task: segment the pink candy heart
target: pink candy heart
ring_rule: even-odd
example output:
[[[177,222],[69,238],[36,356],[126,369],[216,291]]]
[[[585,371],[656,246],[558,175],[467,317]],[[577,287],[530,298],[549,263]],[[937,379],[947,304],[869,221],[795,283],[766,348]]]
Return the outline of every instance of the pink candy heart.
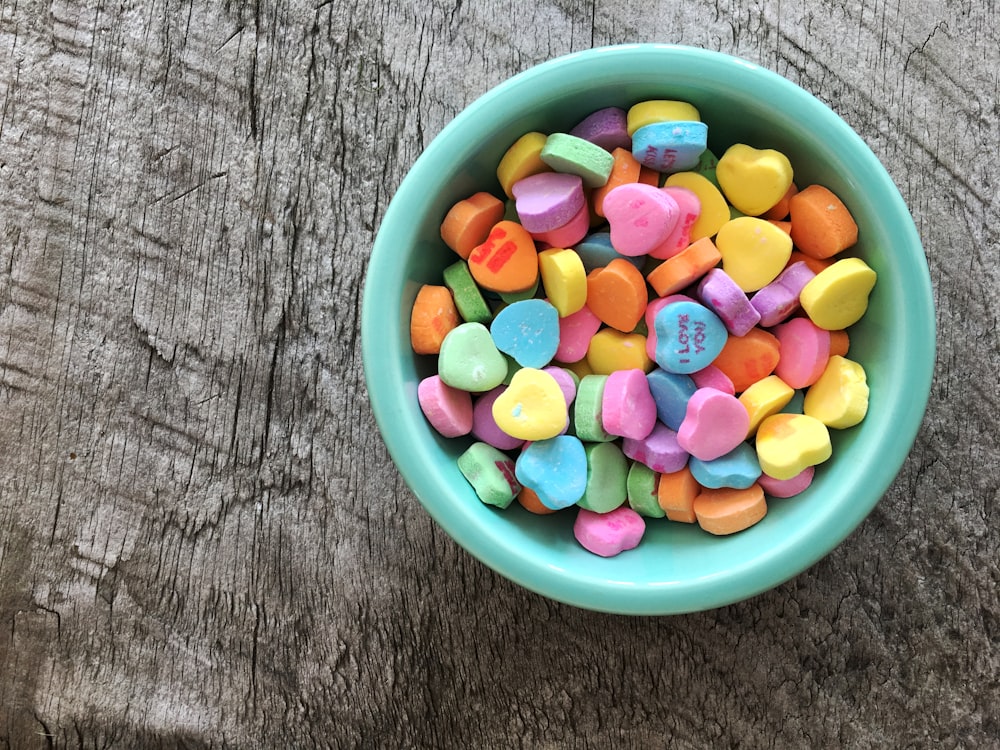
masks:
[[[628,183],[618,186],[609,192],[603,201],[603,210],[610,226],[611,243],[620,254],[627,256],[643,256],[660,245],[670,236],[680,219],[680,209],[674,197],[656,187],[642,183]]]
[[[733,450],[746,438],[749,427],[749,415],[742,403],[733,395],[711,388],[700,388],[693,394],[688,402],[684,419],[677,431],[678,444],[691,455],[703,461],[710,461],[720,457]]]

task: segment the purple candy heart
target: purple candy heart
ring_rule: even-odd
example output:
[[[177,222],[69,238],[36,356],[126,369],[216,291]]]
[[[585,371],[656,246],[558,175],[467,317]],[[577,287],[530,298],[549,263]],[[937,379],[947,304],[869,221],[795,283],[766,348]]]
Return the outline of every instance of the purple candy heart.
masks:
[[[585,203],[582,178],[578,175],[553,172],[544,172],[521,179],[511,187],[516,203],[516,209],[521,225],[530,233],[547,232],[566,225],[581,209]]]

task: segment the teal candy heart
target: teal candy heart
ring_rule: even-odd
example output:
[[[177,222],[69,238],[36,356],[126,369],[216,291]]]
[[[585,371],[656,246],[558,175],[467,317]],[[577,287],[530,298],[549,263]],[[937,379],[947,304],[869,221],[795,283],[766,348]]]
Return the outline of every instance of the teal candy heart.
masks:
[[[578,438],[568,435],[561,435],[550,439],[533,442],[523,448],[515,463],[515,476],[521,484],[535,491],[544,506],[556,510],[575,504],[582,496],[587,484],[587,459],[583,444]]]
[[[488,329],[479,322],[462,323],[449,332],[443,340],[438,357],[438,375],[445,384],[458,389],[474,393],[488,391],[502,383],[507,374],[508,364],[502,353],[498,350]]]
[[[513,357],[517,363],[524,367],[541,368],[549,364],[556,354],[559,342],[559,319],[557,310],[553,305],[543,299],[529,299],[512,303],[497,313],[491,325],[490,330],[494,343],[499,350]]]

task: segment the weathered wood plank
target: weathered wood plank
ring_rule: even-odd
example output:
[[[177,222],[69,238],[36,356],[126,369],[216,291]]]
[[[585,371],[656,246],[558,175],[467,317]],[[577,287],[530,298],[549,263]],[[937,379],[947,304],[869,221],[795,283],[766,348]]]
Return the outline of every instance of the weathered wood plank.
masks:
[[[767,4],[738,0],[710,3],[381,3],[366,9],[345,3],[18,0],[0,5],[0,490],[0,747],[235,747],[654,746],[669,738],[675,747],[986,746],[1000,733],[1000,580],[997,286],[1000,47],[993,0]],[[856,128],[886,164],[912,209],[927,252],[938,308],[939,364],[925,426],[902,473],[870,519],[828,559],[773,592],[717,611],[675,618],[630,619],[580,611],[526,593],[480,565],[437,530],[392,469],[368,409],[359,356],[358,312],[368,250],[391,194],[422,148],[462,107],[498,81],[546,58],[598,44],[665,40],[720,49],[759,62],[813,91]]]

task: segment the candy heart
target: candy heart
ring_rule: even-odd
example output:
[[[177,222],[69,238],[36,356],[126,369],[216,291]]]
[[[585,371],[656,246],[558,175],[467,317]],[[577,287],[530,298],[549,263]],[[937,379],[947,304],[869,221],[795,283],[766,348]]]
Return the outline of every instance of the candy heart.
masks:
[[[605,513],[614,510],[627,500],[627,483],[628,461],[619,446],[612,442],[589,443],[585,448],[588,468],[585,491],[577,503],[581,508],[600,513]]]
[[[702,279],[697,288],[698,298],[722,320],[728,331],[735,336],[743,336],[759,322],[760,315],[747,296],[721,268],[712,268]]]
[[[559,384],[551,374],[534,368],[522,368],[514,374],[508,387],[493,403],[493,416],[499,428],[512,437],[530,441],[543,440],[557,436],[567,428],[568,410],[565,397]]]
[[[715,244],[722,258],[722,268],[744,292],[757,291],[774,280],[786,267],[792,251],[792,241],[788,234],[766,220],[743,215],[727,222],[716,233]]]
[[[648,293],[645,280],[641,272],[623,258],[617,258],[603,268],[596,269],[587,275],[587,306],[602,322],[621,332],[631,332],[643,317],[648,301]]]
[[[619,254],[626,256],[638,256],[645,255],[665,241],[677,225],[680,215],[680,209],[674,197],[656,187],[642,183],[626,183],[611,190],[604,199],[603,210],[610,227],[611,242]]]
[[[536,248],[532,237],[526,229],[514,221],[502,220],[492,228],[486,241],[473,249],[468,258],[469,271],[480,287],[503,294],[527,290],[536,285],[539,273]]]
[[[574,536],[585,549],[600,556],[610,557],[637,546],[641,540],[645,530],[645,520],[636,512],[625,505],[606,513],[597,513],[581,508],[574,523]]]
[[[656,404],[658,420],[668,427],[674,430],[678,429],[684,418],[688,402],[697,390],[697,386],[689,375],[669,372],[661,368],[656,368],[647,375],[650,390]]]
[[[661,422],[657,422],[649,435],[642,439],[624,438],[622,447],[623,453],[629,458],[644,465],[657,472],[664,473],[670,473],[682,470],[689,460],[689,453],[679,446],[676,432]]]
[[[682,300],[664,306],[656,315],[654,324],[657,340],[655,361],[665,370],[673,373],[688,374],[698,371],[711,364],[726,343],[728,336],[726,328],[718,316],[706,307],[696,302]]]
[[[869,390],[864,369],[860,364],[839,355],[834,355],[829,358],[827,366],[817,381],[806,392],[803,407],[805,414],[816,418],[828,426],[837,429],[844,429],[860,423],[866,414],[868,406]]]
[[[747,489],[760,478],[761,470],[755,451],[747,442],[740,442],[733,450],[713,460],[705,461],[692,456],[688,464],[693,476],[702,487],[716,489],[724,487],[738,489]]]
[[[575,504],[583,495],[587,481],[587,459],[583,444],[576,436],[559,435],[554,438],[532,442],[519,453],[515,466],[515,475],[521,484],[535,491],[544,506],[556,510]]]
[[[694,393],[688,402],[684,419],[677,431],[678,445],[700,461],[712,461],[734,450],[747,436],[749,425],[749,416],[744,406],[735,396],[710,388],[701,388]]]
[[[742,213],[748,216],[759,216],[778,203],[788,190],[793,180],[793,169],[787,157],[772,149],[760,150],[744,144],[734,144],[721,157],[716,168],[716,177],[723,192],[731,204]]]
[[[459,325],[450,331],[442,342],[438,360],[439,377],[445,384],[458,389],[471,392],[482,392],[490,390],[503,382],[507,374],[508,366],[503,354],[496,347],[488,329],[480,323],[470,322]]]
[[[691,170],[699,163],[699,158],[706,149],[708,128],[705,123],[690,121],[654,122],[639,128],[633,134],[632,150],[634,157],[644,165],[661,172],[673,173]]]
[[[551,231],[568,223],[586,203],[582,178],[577,175],[554,172],[544,172],[521,179],[512,186],[516,209],[521,225],[530,233]]]
[[[816,418],[801,414],[779,413],[766,418],[759,427],[755,443],[759,462],[764,473],[771,477],[781,480],[791,479],[809,466],[814,466],[828,459],[832,454],[830,437],[826,426]]]
[[[645,372],[640,369],[634,368],[610,372],[602,398],[602,417],[604,430],[613,435],[641,440],[649,435],[656,423],[656,404],[651,394]]]
[[[559,316],[556,308],[545,300],[537,299],[529,299],[512,303],[500,311],[495,317],[490,327],[490,332],[498,349],[514,358],[517,363],[524,367],[541,368],[550,362],[556,353],[559,343]]]
[[[674,228],[664,241],[649,251],[649,256],[658,259],[667,259],[681,252],[691,243],[692,235],[692,230],[701,213],[701,203],[698,197],[694,192],[687,188],[676,186],[663,186],[661,190],[676,201],[679,211],[679,216]]]

